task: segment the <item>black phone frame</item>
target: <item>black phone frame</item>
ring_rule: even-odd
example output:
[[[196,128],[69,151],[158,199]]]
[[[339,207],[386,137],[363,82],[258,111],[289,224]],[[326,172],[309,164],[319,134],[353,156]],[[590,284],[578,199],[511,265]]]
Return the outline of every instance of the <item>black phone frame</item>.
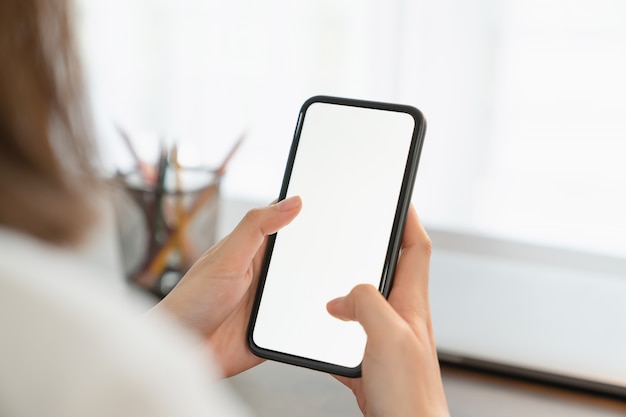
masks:
[[[323,103],[366,108],[400,112],[410,114],[415,122],[411,143],[409,150],[399,197],[380,283],[379,290],[386,299],[389,295],[393,282],[393,278],[403,236],[404,228],[410,204],[426,129],[426,120],[421,111],[412,106],[399,104],[321,95],[311,97],[305,101],[300,110],[278,200],[283,201],[286,196],[294,164],[300,137],[307,109],[314,103]],[[260,304],[277,234],[276,233],[269,236],[247,330],[247,342],[252,353],[259,357],[332,374],[354,378],[361,377],[361,365],[351,368],[260,347],[254,341],[253,334],[257,315]]]

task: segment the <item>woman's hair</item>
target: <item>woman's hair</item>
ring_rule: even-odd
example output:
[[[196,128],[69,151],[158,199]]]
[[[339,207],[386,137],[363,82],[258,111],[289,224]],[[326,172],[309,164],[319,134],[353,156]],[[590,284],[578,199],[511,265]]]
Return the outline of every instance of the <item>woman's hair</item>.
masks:
[[[85,108],[79,64],[73,42],[67,0],[0,0],[0,226],[8,227],[56,244],[69,244],[77,242],[91,223],[94,213],[89,198],[97,177],[93,165],[94,150],[88,114]]]

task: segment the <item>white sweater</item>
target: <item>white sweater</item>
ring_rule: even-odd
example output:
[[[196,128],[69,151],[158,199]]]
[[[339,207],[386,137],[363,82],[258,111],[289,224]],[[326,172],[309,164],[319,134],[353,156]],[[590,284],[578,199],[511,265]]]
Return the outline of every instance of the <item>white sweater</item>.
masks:
[[[4,417],[19,417],[164,416],[247,416],[247,411],[223,385],[215,382],[217,374],[209,362],[198,355],[195,337],[175,325],[169,317],[146,318],[141,316],[147,305],[110,285],[117,280],[72,251],[55,247],[9,230],[0,228],[0,415]]]

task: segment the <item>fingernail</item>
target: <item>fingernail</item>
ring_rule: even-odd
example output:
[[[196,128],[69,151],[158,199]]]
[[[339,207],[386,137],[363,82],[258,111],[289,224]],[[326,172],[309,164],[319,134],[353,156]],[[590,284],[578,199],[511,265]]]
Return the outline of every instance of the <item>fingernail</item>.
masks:
[[[301,201],[300,197],[298,196],[292,196],[277,203],[275,207],[280,211],[288,211],[292,210],[296,208],[300,205]]]

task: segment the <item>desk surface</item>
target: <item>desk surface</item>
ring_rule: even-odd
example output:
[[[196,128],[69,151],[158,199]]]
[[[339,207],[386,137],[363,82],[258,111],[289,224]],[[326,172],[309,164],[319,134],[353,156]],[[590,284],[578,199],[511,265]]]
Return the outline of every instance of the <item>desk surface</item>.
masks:
[[[523,416],[578,417],[626,417],[626,401],[582,392],[448,366],[442,368],[444,384],[451,415],[457,417]],[[350,391],[331,377],[321,373],[271,362],[266,363],[227,381],[248,403],[258,416],[321,417],[341,417],[362,416]]]
[[[626,417],[626,401],[525,381],[448,366],[443,366],[442,372],[446,394],[452,417],[524,416],[577,417]],[[250,406],[258,417],[300,417],[343,417],[362,416],[350,391],[331,377],[321,373],[273,362],[266,363],[225,382],[233,387]],[[250,207],[250,204],[230,202],[223,212],[218,235],[222,236],[229,232]]]
[[[597,417],[626,416],[626,401],[608,397],[496,375],[488,374],[455,367],[444,366],[442,370],[445,388],[451,413],[454,417],[523,416],[557,416],[580,417],[593,416]]]

